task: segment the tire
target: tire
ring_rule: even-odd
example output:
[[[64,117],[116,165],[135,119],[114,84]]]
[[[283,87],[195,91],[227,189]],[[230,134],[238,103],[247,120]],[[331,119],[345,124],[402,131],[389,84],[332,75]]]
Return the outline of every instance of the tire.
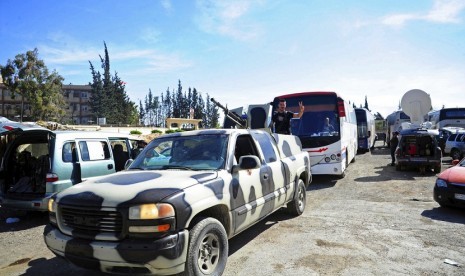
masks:
[[[395,165],[396,172],[397,171],[401,171],[401,169],[402,169],[400,165]]]
[[[435,166],[434,169],[434,173],[440,173],[441,171],[441,165],[437,165],[439,166]]]
[[[450,155],[453,160],[460,160],[461,154],[461,152],[457,149],[452,149]]]
[[[185,270],[182,275],[194,275],[198,276],[211,275],[221,275],[225,268],[228,255],[228,238],[225,230],[222,224],[217,220],[213,218],[203,218],[197,222],[190,232],[189,237],[189,245]]]
[[[296,193],[293,200],[287,204],[287,209],[288,213],[294,216],[299,216],[304,212],[306,204],[306,188],[302,179],[299,179],[296,189]]]

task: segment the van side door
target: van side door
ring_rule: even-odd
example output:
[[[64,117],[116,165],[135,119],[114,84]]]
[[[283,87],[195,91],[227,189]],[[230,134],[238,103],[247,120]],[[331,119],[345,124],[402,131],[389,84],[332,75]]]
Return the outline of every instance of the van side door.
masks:
[[[115,172],[115,164],[110,153],[110,149],[109,140],[102,138],[94,138],[90,139],[76,139],[77,150],[80,166],[81,176],[82,182],[90,178],[110,174]]]
[[[126,162],[130,157],[131,159],[131,146],[128,139],[126,138],[120,138],[113,137],[109,138],[113,157],[115,164],[115,169],[117,172],[123,170]]]

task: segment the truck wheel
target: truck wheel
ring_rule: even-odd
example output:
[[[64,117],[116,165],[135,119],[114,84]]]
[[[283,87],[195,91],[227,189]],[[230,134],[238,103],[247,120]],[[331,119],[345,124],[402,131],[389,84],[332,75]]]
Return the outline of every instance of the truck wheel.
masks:
[[[455,149],[453,149],[450,154],[450,156],[451,156],[453,160],[460,160],[461,154],[459,150]]]
[[[225,230],[222,224],[217,220],[213,218],[203,218],[191,229],[189,236],[189,245],[186,263],[186,267],[183,275],[194,275],[198,276],[209,275],[221,275],[225,268],[228,255],[228,238]]]
[[[299,179],[296,190],[296,193],[293,200],[292,201],[288,203],[287,208],[288,213],[294,216],[299,216],[304,212],[306,204],[306,188],[302,179]]]
[[[435,166],[434,169],[434,173],[440,173],[441,171],[441,165],[437,165],[439,166]]]

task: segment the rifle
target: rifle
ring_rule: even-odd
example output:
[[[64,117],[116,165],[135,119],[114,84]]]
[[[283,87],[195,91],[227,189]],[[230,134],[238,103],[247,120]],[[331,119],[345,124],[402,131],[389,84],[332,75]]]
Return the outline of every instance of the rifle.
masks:
[[[225,107],[214,99],[215,98],[211,98],[211,101],[218,107],[224,111],[225,116],[226,116],[235,123],[238,127],[243,128],[247,128],[247,121],[243,119],[237,114],[233,112],[232,112]]]

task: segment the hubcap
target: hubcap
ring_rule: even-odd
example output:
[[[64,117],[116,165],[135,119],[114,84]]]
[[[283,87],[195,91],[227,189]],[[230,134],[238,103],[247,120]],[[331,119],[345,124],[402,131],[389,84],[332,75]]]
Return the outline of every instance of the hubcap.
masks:
[[[304,193],[302,186],[300,186],[299,191],[298,197],[299,199],[299,203],[298,201],[299,206],[299,210],[303,210],[305,202]]]
[[[218,264],[220,252],[219,244],[219,240],[217,236],[211,233],[205,235],[200,245],[199,250],[198,265],[200,270],[205,274],[209,274],[213,272]]]

